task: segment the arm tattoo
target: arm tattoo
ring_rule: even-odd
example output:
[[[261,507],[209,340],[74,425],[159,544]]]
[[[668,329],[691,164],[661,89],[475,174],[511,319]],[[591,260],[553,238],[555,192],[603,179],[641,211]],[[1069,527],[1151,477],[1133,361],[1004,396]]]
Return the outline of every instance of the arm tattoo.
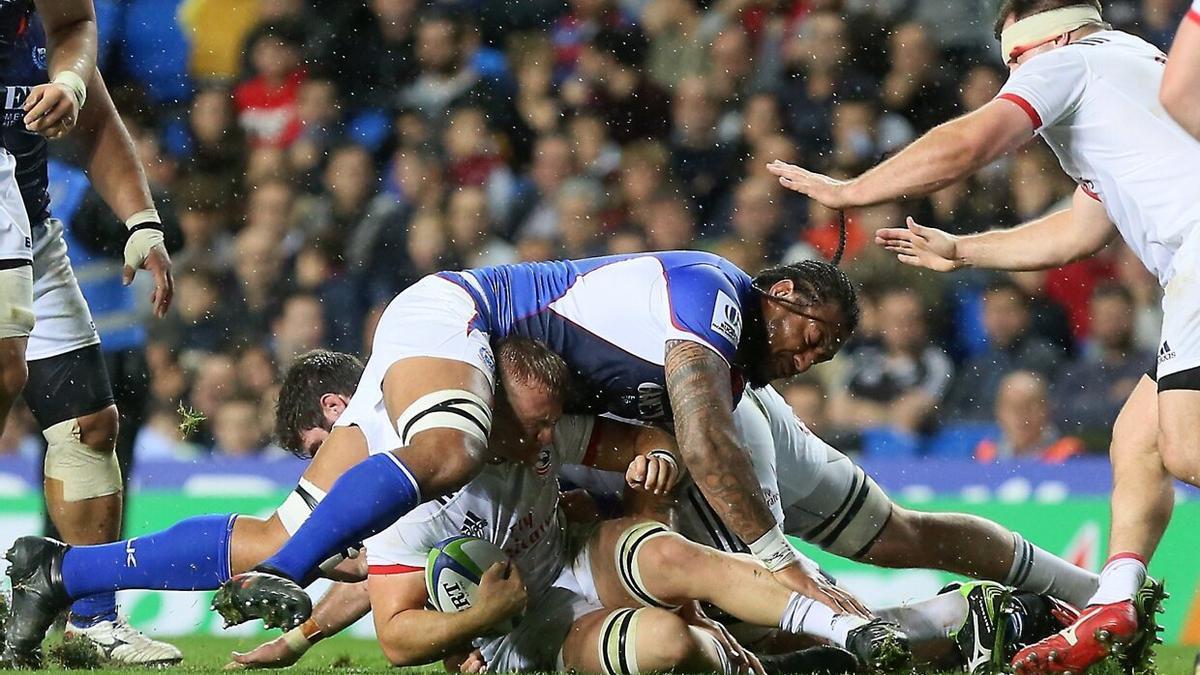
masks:
[[[727,526],[745,542],[752,542],[777,524],[765,502],[747,451],[736,436],[733,417],[733,407],[729,367],[721,357],[711,349],[695,342],[674,340],[667,342],[665,363],[667,390],[674,417],[676,436],[681,455],[696,484]]]

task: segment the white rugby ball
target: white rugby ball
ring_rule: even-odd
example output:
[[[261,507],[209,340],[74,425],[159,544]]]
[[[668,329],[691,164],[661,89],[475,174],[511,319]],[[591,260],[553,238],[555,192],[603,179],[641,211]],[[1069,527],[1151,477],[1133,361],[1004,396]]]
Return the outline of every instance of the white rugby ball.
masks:
[[[507,556],[499,547],[488,541],[473,537],[459,535],[440,541],[429,552],[425,571],[428,596],[434,609],[444,612],[459,612],[471,607],[475,601],[482,574],[495,563],[506,560]]]

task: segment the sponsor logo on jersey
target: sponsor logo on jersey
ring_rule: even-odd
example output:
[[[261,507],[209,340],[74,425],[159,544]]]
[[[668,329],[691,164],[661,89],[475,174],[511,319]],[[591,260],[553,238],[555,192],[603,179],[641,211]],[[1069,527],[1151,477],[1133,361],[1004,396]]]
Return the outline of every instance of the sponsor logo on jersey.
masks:
[[[737,303],[724,292],[718,291],[711,322],[711,329],[724,338],[735,347],[738,343],[742,326],[742,318],[740,309]]]
[[[1168,342],[1164,340],[1158,351],[1157,360],[1159,364],[1176,357],[1176,352],[1170,348]]]
[[[47,59],[47,51],[45,47],[40,46],[36,46],[32,48],[31,58],[34,66],[40,70],[44,70],[47,69],[48,60]]]
[[[486,346],[482,346],[479,351],[480,359],[489,369],[494,370],[495,366],[494,357],[490,347]]]
[[[462,535],[483,539],[487,539],[488,520],[469,510],[468,509],[461,530]]]
[[[20,85],[9,85],[3,87],[2,95],[4,103],[0,124],[4,126],[14,126],[20,123],[23,127],[23,120],[25,113],[22,107],[33,87]]]

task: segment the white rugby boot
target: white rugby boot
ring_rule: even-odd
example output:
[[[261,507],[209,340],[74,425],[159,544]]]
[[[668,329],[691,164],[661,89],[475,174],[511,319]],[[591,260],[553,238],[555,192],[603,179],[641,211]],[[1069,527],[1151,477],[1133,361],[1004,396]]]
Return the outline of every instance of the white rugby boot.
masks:
[[[152,639],[133,627],[121,616],[114,621],[101,621],[89,627],[78,627],[68,622],[66,626],[66,633],[74,637],[86,637],[97,645],[105,658],[114,663],[126,665],[171,665],[182,661],[182,654],[178,648],[168,643]]]

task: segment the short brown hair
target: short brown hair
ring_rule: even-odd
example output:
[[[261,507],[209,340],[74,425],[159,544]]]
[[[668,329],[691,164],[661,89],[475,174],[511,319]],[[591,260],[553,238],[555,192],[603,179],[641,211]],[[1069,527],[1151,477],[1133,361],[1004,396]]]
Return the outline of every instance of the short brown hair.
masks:
[[[275,436],[281,447],[299,457],[307,459],[300,437],[302,431],[323,426],[324,417],[319,398],[328,392],[348,397],[352,396],[362,375],[363,365],[356,357],[343,353],[318,349],[298,356],[284,376],[275,408]]]
[[[1103,11],[1099,0],[1003,0],[999,9],[994,26],[994,37],[999,40],[1005,22],[1011,15],[1016,21],[1038,13],[1079,5],[1090,5],[1098,11]]]
[[[498,344],[495,349],[497,369],[516,380],[529,384],[539,384],[556,396],[566,396],[571,379],[570,368],[562,357],[538,340],[521,336],[513,336],[505,339]]]

